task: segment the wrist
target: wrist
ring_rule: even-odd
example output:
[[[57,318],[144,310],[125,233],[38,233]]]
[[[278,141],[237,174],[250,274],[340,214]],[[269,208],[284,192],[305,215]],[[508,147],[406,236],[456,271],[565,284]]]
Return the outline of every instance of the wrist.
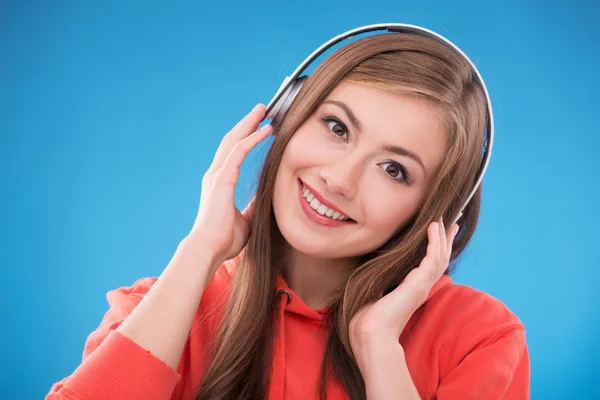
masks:
[[[189,235],[180,242],[173,258],[182,261],[175,263],[178,265],[184,265],[201,274],[201,278],[205,279],[205,284],[209,281],[216,271],[225,260],[222,254],[219,253],[214,246],[201,238],[196,236]]]
[[[363,373],[367,370],[373,370],[372,366],[377,365],[381,366],[381,360],[391,359],[404,360],[405,356],[404,350],[398,341],[383,341],[371,342],[362,346],[357,346],[358,348],[355,352],[355,359],[359,367]]]
[[[207,260],[212,264],[220,264],[226,260],[222,251],[219,251],[219,247],[211,240],[210,236],[196,231],[192,231],[185,237],[180,242],[177,250],[186,252],[197,253],[202,256],[202,258]]]

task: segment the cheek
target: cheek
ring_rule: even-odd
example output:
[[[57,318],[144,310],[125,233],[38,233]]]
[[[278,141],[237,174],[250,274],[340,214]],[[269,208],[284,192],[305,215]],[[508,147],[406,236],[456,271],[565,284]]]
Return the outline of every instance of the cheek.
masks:
[[[277,173],[275,185],[274,202],[274,208],[279,209],[286,205],[285,200],[290,192],[296,190],[297,178],[302,176],[302,170],[317,166],[326,158],[323,154],[322,146],[315,146],[316,132],[312,129],[307,124],[299,128],[290,139],[284,151]],[[316,147],[322,149],[318,151],[314,151]]]
[[[283,169],[294,170],[316,166],[328,159],[328,148],[323,141],[319,131],[312,124],[308,124],[299,128],[291,138],[287,145],[282,158],[281,166]]]
[[[397,188],[392,187],[386,182],[381,182],[381,178],[377,179],[369,179],[363,187],[362,204],[365,228],[372,232],[372,234],[378,237],[384,237],[384,242],[409,221],[412,216],[418,211],[418,200],[413,190],[405,186],[401,186]]]

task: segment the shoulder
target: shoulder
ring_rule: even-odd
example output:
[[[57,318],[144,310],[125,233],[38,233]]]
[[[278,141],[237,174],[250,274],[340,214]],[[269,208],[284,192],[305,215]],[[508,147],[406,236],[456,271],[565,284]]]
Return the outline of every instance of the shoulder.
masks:
[[[401,338],[409,345],[416,348],[426,348],[430,351],[439,355],[447,364],[449,368],[456,365],[467,355],[474,351],[492,345],[496,342],[510,336],[512,340],[516,340],[515,345],[520,347],[525,341],[525,327],[518,317],[500,300],[485,292],[466,285],[453,283],[450,278],[446,278],[446,283],[438,290],[416,311]]]
[[[141,300],[154,284],[158,278],[156,277],[145,277],[137,280],[130,286],[124,286],[113,289],[107,292],[106,296],[111,309],[113,306],[126,307],[129,305],[134,306]]]
[[[520,319],[508,308],[504,302],[488,293],[464,284],[450,283],[437,292],[426,304],[427,311],[437,314],[449,323],[453,323],[459,330],[472,329],[478,327],[482,329],[492,326],[511,326],[525,329]]]
[[[466,285],[450,283],[430,299],[426,307],[437,327],[434,331],[439,335],[433,350],[437,355],[439,379],[440,383],[437,392],[437,398],[442,399],[454,398],[475,399],[483,398],[496,399],[504,398],[519,399],[529,398],[529,354],[527,346],[525,328],[522,322],[502,301],[487,293]]]
[[[116,328],[133,310],[137,306],[158,280],[158,277],[143,277],[134,282],[131,286],[126,286],[118,287],[107,292],[106,297],[109,307],[102,321],[102,326],[112,329]],[[211,306],[215,303],[224,304],[224,302],[219,300],[224,300],[229,291],[232,274],[239,261],[240,260],[234,259],[225,262],[219,267],[205,288],[199,306],[197,316],[201,315],[204,309]]]
[[[83,353],[84,360],[105,340],[110,332],[118,327],[124,320],[135,308],[158,279],[154,277],[145,277],[137,280],[130,286],[124,286],[116,288],[106,292],[106,297],[109,307],[105,312],[100,324],[96,329],[89,334],[86,340]]]
[[[499,362],[503,359],[511,363],[515,360],[526,356],[527,351],[526,347],[525,328],[521,320],[508,308],[504,302],[485,292],[466,285],[451,283],[440,290],[424,304],[421,316],[426,325],[430,326],[431,340],[436,343],[437,352],[444,365],[440,365],[440,373],[442,377],[451,370],[464,361],[465,357],[475,354],[484,354],[489,363],[493,358]]]
[[[489,345],[514,332],[521,332],[524,338],[525,328],[520,319],[508,308],[504,302],[488,293],[467,285],[453,283],[449,283],[428,300],[423,306],[421,315],[434,329],[439,334],[438,338],[446,343],[452,343],[454,347],[469,352],[479,347]]]

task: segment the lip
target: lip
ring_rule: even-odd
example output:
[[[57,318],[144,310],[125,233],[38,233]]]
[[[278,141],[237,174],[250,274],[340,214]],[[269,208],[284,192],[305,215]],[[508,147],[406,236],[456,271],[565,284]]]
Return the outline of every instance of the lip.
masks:
[[[302,185],[306,186],[317,199],[323,204],[343,214],[335,206],[331,206],[327,201],[322,201],[321,202],[322,198],[316,194],[310,186],[303,182],[299,178],[299,199],[301,207],[309,219],[321,225],[331,227],[335,227],[342,226],[354,223],[352,219],[345,221],[335,220],[320,214],[310,207],[308,203],[303,196],[303,190]]]
[[[323,198],[321,194],[319,193],[312,187],[306,183],[299,179],[300,185],[304,185],[314,196],[320,203],[325,205],[330,208],[349,218],[347,214],[341,210],[336,206],[327,200]]]

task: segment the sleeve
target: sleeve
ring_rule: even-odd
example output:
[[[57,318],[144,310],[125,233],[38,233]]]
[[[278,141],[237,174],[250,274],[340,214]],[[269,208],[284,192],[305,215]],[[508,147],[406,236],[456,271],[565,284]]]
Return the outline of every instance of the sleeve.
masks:
[[[168,400],[181,377],[175,370],[130,339],[115,330],[137,305],[158,278],[144,278],[139,280],[131,287],[121,288],[108,292],[106,297],[110,306],[98,328],[88,336],[84,348],[82,362],[71,375],[54,384],[47,395],[45,400],[79,400],[114,399],[126,400],[131,399]]]
[[[451,371],[443,378],[438,387],[436,399],[440,400],[471,399],[480,399],[493,400],[500,399],[521,400],[530,398],[530,374],[529,355],[523,326],[509,328],[493,342],[472,351]]]

